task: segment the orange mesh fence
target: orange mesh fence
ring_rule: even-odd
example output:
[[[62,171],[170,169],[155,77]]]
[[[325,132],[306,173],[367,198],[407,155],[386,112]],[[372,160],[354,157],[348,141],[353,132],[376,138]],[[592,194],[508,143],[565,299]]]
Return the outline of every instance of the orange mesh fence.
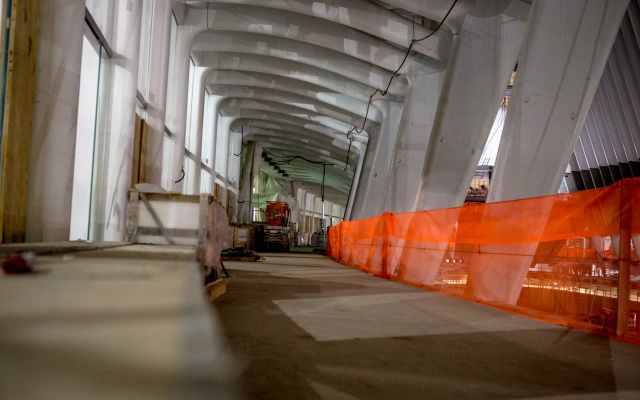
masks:
[[[613,333],[633,337],[640,334],[640,303],[638,254],[640,241],[640,179],[625,179],[609,187],[566,194],[487,204],[469,204],[456,208],[396,214],[388,213],[362,220],[343,222],[329,230],[328,254],[339,262],[379,276],[412,284],[432,287],[480,301],[505,304],[524,311],[535,310],[567,320],[591,325]],[[625,301],[618,305],[618,292]]]

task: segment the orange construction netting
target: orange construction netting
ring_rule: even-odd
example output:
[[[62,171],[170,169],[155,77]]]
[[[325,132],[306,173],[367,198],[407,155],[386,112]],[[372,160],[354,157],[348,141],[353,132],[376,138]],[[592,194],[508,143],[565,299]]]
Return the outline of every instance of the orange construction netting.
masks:
[[[340,223],[328,231],[328,254],[339,262],[386,278],[454,293],[479,301],[508,305],[517,310],[533,310],[560,317],[564,320],[588,324],[612,332],[632,337],[639,334],[640,303],[638,254],[640,242],[640,179],[625,179],[605,188],[519,200],[485,204],[469,203],[457,208],[395,214],[387,213],[371,218]],[[618,308],[618,289],[629,294],[625,308]],[[621,334],[618,316],[628,312],[626,329]]]

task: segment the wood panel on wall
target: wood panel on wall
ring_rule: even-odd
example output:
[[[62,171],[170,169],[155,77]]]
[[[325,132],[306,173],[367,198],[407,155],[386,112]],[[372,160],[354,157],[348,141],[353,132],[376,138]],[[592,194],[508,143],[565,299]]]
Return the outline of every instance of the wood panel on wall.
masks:
[[[28,177],[32,122],[39,23],[39,0],[12,0],[8,57],[8,61],[2,142],[2,162],[0,174],[0,221],[1,243],[25,242],[26,221],[28,186]]]
[[[131,187],[138,183],[145,182],[146,178],[147,145],[149,132],[149,126],[145,120],[136,115],[135,124],[134,136],[133,159],[131,171]]]

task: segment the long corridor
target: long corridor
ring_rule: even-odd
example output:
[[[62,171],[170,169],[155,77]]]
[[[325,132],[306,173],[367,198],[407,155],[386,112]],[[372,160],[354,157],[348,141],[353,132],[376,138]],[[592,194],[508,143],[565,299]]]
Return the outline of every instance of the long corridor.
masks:
[[[268,254],[265,261],[253,263],[229,262],[225,264],[232,276],[226,294],[215,303],[232,350],[245,367],[241,382],[249,398],[270,399],[452,399],[468,398],[640,399],[640,347],[611,340],[595,334],[540,322],[455,298],[382,279],[342,266],[323,256],[307,254]]]

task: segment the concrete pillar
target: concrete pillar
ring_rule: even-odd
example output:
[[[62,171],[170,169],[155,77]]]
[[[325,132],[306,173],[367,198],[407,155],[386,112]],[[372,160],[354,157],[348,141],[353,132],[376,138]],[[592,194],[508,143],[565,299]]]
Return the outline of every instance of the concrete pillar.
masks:
[[[202,148],[203,134],[204,108],[205,103],[204,101],[206,81],[208,74],[207,69],[202,67],[196,67],[195,71],[193,97],[191,103],[191,116],[190,133],[191,137],[195,139],[195,148],[193,149],[196,157],[196,163],[193,175],[191,193],[200,194],[201,161],[203,152]]]
[[[464,18],[455,41],[438,112],[427,154],[415,209],[419,210],[444,208],[461,206],[465,199],[469,185],[478,164],[493,124],[496,113],[503,98],[525,36],[530,5],[517,1],[511,1],[506,8],[495,13],[490,13],[492,1],[478,1]]]
[[[166,99],[167,89],[167,78],[170,46],[171,2],[160,0],[151,0],[154,2],[151,28],[149,56],[148,71],[148,78],[146,99],[148,103],[146,121],[149,126],[149,135],[147,145],[147,167],[146,179],[148,183],[162,184],[163,144],[165,140],[164,128],[165,124]]]
[[[370,136],[366,147],[367,149],[363,162],[361,177],[356,187],[352,189],[355,196],[350,218],[355,219],[365,218],[377,215],[384,211],[384,198],[382,194],[386,192],[386,186],[391,169],[393,156],[398,135],[403,105],[399,102],[382,97],[376,99],[371,103],[381,110],[383,115],[383,120],[378,134]]]
[[[533,3],[525,45],[519,59],[517,80],[510,103],[488,198],[489,202],[509,200],[557,193],[562,177],[580,131],[626,8],[626,1],[594,1],[578,0],[561,2],[540,0]],[[538,246],[536,242],[516,244],[493,244],[480,246],[479,253],[473,255],[467,292],[480,300],[515,304]],[[533,238],[544,230],[549,210],[541,209],[539,222],[528,227]],[[497,285],[492,276],[497,274],[504,276]]]
[[[244,163],[241,167],[241,176],[239,184],[238,203],[238,221],[240,224],[251,223],[251,206],[250,208],[251,199],[252,181],[254,169],[254,142],[249,142],[245,148],[246,155],[244,158]]]
[[[217,121],[216,138],[216,151],[215,168],[216,172],[220,174],[221,178],[224,179],[224,187],[227,187],[228,183],[228,172],[229,150],[230,127],[234,118],[229,116],[219,116]]]
[[[213,96],[209,96],[210,100],[207,109],[204,114],[204,118],[211,122],[205,125],[211,129],[211,132],[203,132],[203,134],[211,134],[210,146],[202,149],[202,156],[209,160],[209,164],[214,171],[214,175],[211,179],[215,180],[215,173],[218,171],[216,167],[216,161],[218,144],[217,140],[218,136],[219,114],[220,103],[224,98],[220,96],[211,95]]]
[[[384,196],[383,210],[393,212],[405,212],[414,210],[426,154],[428,148],[441,90],[444,77],[444,71],[427,74],[418,74],[406,76],[409,82],[409,89],[405,98],[398,136],[394,150],[390,173],[388,175],[386,189],[378,195]]]
[[[236,189],[239,187],[240,173],[240,167],[242,155],[246,150],[243,146],[241,132],[230,132],[228,146],[228,155],[227,178],[229,187],[235,187]]]
[[[360,187],[360,180],[363,174],[362,173],[366,155],[366,151],[368,147],[368,144],[366,144],[354,141],[352,144],[352,148],[355,148],[354,152],[357,154],[356,166],[347,201],[345,219],[350,218],[355,203],[355,199],[358,192],[358,188]]]
[[[556,194],[592,100],[627,6],[628,1],[591,1],[583,0],[561,1],[540,0],[533,3],[527,38],[518,65],[518,74],[506,119],[488,198],[489,202]]]
[[[163,172],[162,177],[163,187],[169,191],[180,192],[182,187],[182,183],[175,183],[180,174],[184,161],[184,150],[186,129],[189,70],[191,47],[194,37],[201,31],[206,29],[206,16],[199,10],[189,10],[181,23],[177,25],[176,38],[170,49],[168,83],[167,90],[166,125],[174,135],[170,140],[165,141],[165,147],[163,151]]]
[[[29,186],[26,241],[60,241],[69,239],[71,202],[80,75],[85,9],[84,0],[52,0],[40,2],[40,29],[37,60],[30,163],[29,168]]]

